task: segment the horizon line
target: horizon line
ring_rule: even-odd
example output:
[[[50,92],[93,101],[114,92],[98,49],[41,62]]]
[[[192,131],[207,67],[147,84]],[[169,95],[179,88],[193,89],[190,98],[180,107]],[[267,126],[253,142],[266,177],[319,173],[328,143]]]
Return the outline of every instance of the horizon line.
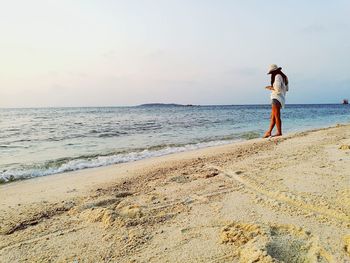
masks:
[[[40,106],[18,107],[0,107],[0,109],[39,109],[60,108],[122,108],[133,107],[148,106],[146,105],[152,106],[152,104],[157,104],[165,106],[177,106],[182,107],[180,106],[187,107],[200,107],[221,106],[260,106],[271,105],[270,103],[258,104],[204,104],[190,104],[170,103],[144,103],[140,104],[134,105],[102,106]],[[339,102],[340,103],[289,103],[285,105],[343,105],[343,104]]]

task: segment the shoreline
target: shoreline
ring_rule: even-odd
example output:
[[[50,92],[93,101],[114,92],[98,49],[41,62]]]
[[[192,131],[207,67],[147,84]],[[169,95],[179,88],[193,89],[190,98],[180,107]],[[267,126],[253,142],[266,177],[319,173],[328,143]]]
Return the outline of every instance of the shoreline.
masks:
[[[29,177],[27,178],[16,179],[12,181],[8,181],[0,183],[0,187],[6,185],[20,182],[30,180],[34,180],[40,178],[58,176],[66,174],[70,174],[74,176],[77,173],[85,171],[95,171],[98,169],[110,168],[119,165],[127,164],[131,164],[137,162],[151,160],[168,156],[176,155],[185,153],[189,153],[218,147],[218,148],[223,147],[233,146],[248,142],[266,140],[279,139],[271,137],[269,138],[263,138],[259,137],[259,138],[248,139],[244,140],[238,138],[237,141],[230,142],[217,145],[206,146],[194,149],[187,150],[176,152],[169,153],[157,156],[153,156],[131,161],[112,164],[107,165],[88,168],[84,168],[76,170],[56,173],[46,175]],[[342,124],[337,124],[329,126],[323,127],[319,127],[287,133],[278,138],[287,138],[291,137],[296,136],[300,133],[308,132],[312,132],[321,130],[334,128],[340,126],[345,126],[350,125],[350,123],[340,123]],[[222,141],[209,141],[212,142],[224,142]]]
[[[317,128],[298,132],[294,132],[275,138],[271,137],[266,139],[258,138],[220,145],[179,152],[152,157],[134,161],[84,169],[60,173],[17,180],[7,183],[0,184],[0,200],[4,200],[7,198],[1,195],[9,188],[10,193],[17,199],[21,200],[22,199],[15,194],[23,187],[30,187],[35,194],[37,194],[36,189],[46,188],[45,192],[42,192],[42,199],[48,194],[51,196],[49,189],[54,189],[51,191],[57,191],[55,186],[61,185],[60,195],[65,192],[70,192],[70,196],[75,196],[80,192],[84,193],[92,188],[97,184],[103,184],[117,180],[125,180],[130,179],[130,176],[121,175],[119,174],[128,172],[135,173],[138,169],[142,170],[144,167],[161,165],[164,163],[179,160],[185,160],[190,159],[196,156],[212,155],[214,151],[230,151],[231,147],[244,147],[256,143],[260,143],[283,140],[297,136],[306,133],[310,133],[346,126],[350,127],[350,124],[335,124],[337,125],[321,128]],[[119,175],[116,179],[115,172],[117,170]],[[65,184],[69,180],[69,186]],[[5,203],[0,201],[2,205]]]
[[[273,262],[289,255],[295,258],[313,260],[321,257],[324,262],[342,262],[350,259],[350,184],[350,151],[338,149],[342,145],[350,145],[349,124],[287,134],[281,137],[266,139],[259,138],[231,144],[211,147],[103,167],[93,168],[18,181],[0,185],[0,207],[1,213],[0,237],[0,261],[81,261],[158,262],[162,260],[170,262],[188,261],[245,262],[259,258],[265,262]],[[292,244],[302,244],[301,248]],[[95,240],[90,243],[83,240]]]
[[[225,140],[211,141],[194,144],[187,144],[182,146],[176,147],[168,153],[162,153],[158,155],[155,150],[155,155],[148,157],[142,157],[139,159],[132,160],[123,162],[113,163],[105,165],[99,165],[95,167],[88,167],[74,170],[70,171],[56,172],[50,174],[40,175],[29,177],[24,177],[13,179],[7,181],[2,178],[0,179],[5,181],[0,181],[0,186],[28,180],[32,180],[36,178],[47,177],[63,174],[70,173],[75,173],[79,171],[83,171],[93,169],[102,169],[108,167],[122,164],[138,162],[139,161],[152,159],[170,155],[201,150],[204,149],[223,146],[233,145],[248,141],[263,139],[260,136],[259,138],[247,139],[226,140],[228,141],[230,142],[225,142]],[[298,133],[309,132],[336,127],[340,125],[350,125],[350,123],[338,123],[330,126],[318,127],[314,127],[307,129],[302,129],[298,131],[287,133],[283,136],[283,138],[297,135]],[[185,148],[187,147],[191,149],[180,150],[177,150],[177,148]],[[210,144],[213,143],[213,145],[203,146],[203,144]],[[195,147],[192,150],[191,147]],[[164,148],[163,151],[168,148]]]

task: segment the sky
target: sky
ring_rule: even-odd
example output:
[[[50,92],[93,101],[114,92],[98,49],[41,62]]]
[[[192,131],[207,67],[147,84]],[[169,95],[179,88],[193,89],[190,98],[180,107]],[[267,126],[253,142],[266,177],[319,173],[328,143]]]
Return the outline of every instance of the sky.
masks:
[[[344,98],[350,98],[350,0],[311,0],[307,1],[249,0],[128,0],[122,1],[94,0],[14,0],[8,1],[0,0],[0,107],[109,106],[124,106],[155,102],[190,104],[269,104],[269,92],[263,88],[271,82],[266,72],[270,64],[281,66],[290,79],[287,103],[338,103]]]

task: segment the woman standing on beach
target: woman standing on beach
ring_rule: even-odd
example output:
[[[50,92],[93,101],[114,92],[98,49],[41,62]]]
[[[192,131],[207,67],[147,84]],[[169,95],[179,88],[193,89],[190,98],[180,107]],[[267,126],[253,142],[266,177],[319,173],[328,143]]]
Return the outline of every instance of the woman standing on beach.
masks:
[[[285,96],[288,89],[288,79],[286,75],[281,71],[282,68],[274,64],[272,64],[269,69],[268,74],[271,74],[271,86],[267,86],[266,89],[271,90],[271,103],[272,107],[271,116],[270,126],[268,130],[265,134],[263,138],[267,138],[271,136],[271,132],[276,124],[277,129],[277,133],[273,136],[282,136],[282,123],[280,113],[281,108],[284,108],[285,102]]]

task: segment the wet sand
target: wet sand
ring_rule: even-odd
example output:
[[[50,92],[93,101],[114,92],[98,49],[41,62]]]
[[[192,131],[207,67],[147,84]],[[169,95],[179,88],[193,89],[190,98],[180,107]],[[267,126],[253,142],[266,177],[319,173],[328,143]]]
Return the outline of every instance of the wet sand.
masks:
[[[91,169],[0,185],[0,262],[338,262],[350,262],[350,125],[339,125],[334,127],[268,139],[256,139],[240,143],[204,149],[102,168]]]

